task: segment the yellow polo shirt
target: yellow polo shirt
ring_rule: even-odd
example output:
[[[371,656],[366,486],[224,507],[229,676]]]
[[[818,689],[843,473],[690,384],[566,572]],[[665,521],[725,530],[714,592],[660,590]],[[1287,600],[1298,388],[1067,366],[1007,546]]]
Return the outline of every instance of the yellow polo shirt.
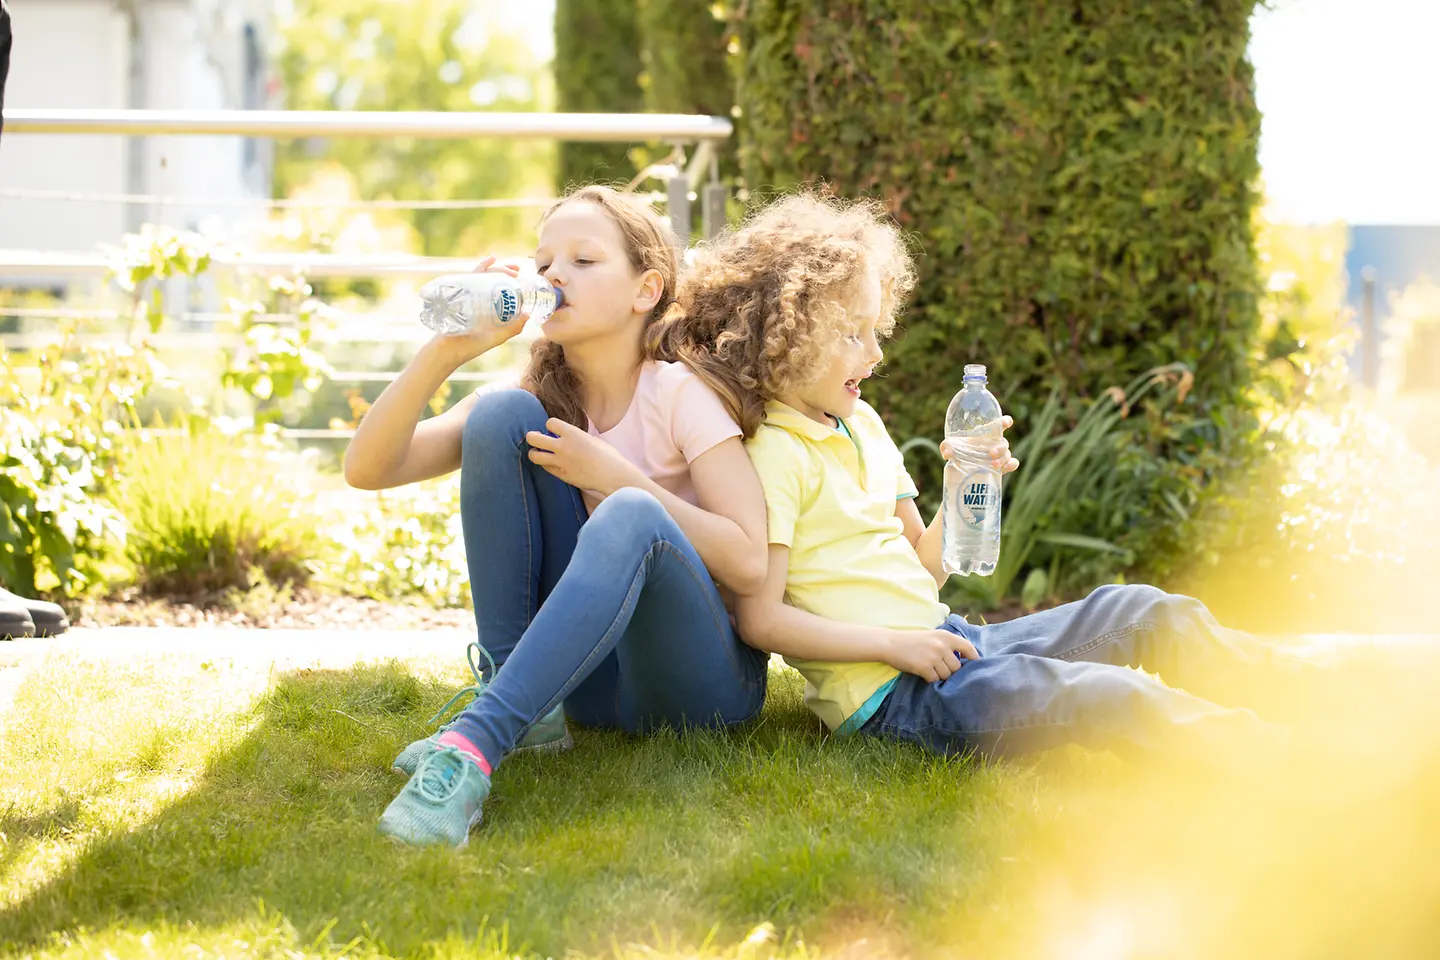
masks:
[[[745,446],[761,480],[767,505],[769,542],[790,547],[785,601],[802,610],[839,621],[895,629],[936,629],[951,612],[939,599],[936,583],[919,559],[896,514],[896,500],[917,493],[899,451],[875,411],[862,401],[840,432],[774,400],[767,405],[765,420]],[[829,662],[786,658],[806,679],[806,704],[832,730],[848,734],[870,718],[899,673],[884,663]]]

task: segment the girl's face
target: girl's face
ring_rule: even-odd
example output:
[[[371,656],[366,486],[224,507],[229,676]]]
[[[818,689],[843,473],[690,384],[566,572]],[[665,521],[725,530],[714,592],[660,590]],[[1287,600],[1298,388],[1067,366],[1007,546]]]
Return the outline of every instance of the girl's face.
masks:
[[[859,283],[854,301],[846,308],[853,327],[837,342],[818,377],[779,399],[817,421],[828,422],[827,415],[844,419],[852,416],[861,395],[861,382],[870,376],[883,357],[876,331],[883,305],[882,285],[876,272],[870,269]]]
[[[664,287],[659,272],[652,270],[637,273],[631,263],[621,229],[603,208],[592,202],[578,201],[562,205],[545,221],[534,257],[537,270],[564,293],[565,302],[544,325],[543,334],[549,340],[568,346],[626,331],[633,324],[637,332],[658,301]]]

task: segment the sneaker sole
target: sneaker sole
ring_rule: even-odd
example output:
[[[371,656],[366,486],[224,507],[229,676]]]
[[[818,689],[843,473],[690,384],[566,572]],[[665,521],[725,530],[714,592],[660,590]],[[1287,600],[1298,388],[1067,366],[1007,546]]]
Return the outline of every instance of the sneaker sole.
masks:
[[[483,807],[475,813],[468,823],[465,837],[451,849],[464,850],[468,845],[470,834],[482,821],[483,816]],[[395,835],[386,833],[382,835],[386,840],[398,847],[405,849],[417,849],[417,846]]]
[[[468,845],[471,833],[481,822],[483,818],[483,809],[477,809],[475,814],[469,821],[466,834],[458,845],[453,849],[460,850],[465,849]]]

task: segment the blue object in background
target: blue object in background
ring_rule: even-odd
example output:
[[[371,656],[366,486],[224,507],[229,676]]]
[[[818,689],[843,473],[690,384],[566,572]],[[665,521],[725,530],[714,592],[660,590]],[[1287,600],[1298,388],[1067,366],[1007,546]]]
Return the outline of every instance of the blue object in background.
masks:
[[[1368,387],[1377,387],[1379,376],[1379,353],[1385,321],[1390,317],[1390,297],[1424,278],[1440,285],[1440,225],[1352,225],[1349,229],[1345,263],[1347,290],[1346,299],[1362,329],[1361,341],[1350,361],[1351,374]],[[1368,269],[1373,280],[1373,310],[1367,312],[1365,279]]]

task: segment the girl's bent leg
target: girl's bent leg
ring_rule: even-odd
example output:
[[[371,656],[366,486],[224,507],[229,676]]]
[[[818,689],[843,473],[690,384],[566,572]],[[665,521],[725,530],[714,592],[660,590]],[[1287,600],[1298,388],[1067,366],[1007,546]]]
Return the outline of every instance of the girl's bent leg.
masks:
[[[1049,657],[1004,653],[969,662],[944,682],[930,683],[910,674],[902,675],[883,706],[862,729],[867,734],[915,742],[941,754],[977,752],[992,756],[1017,756],[1072,743],[1094,748],[1111,748],[1122,754],[1153,756],[1175,750],[1180,755],[1223,759],[1231,748],[1249,745],[1267,747],[1283,742],[1285,733],[1246,710],[1225,708],[1168,686],[1141,672],[1108,664],[1068,661]]]
[[[494,682],[457,720],[454,729],[473,743],[493,767],[534,722],[564,698],[568,715],[580,722],[643,730],[659,723],[690,724],[730,723],[745,719],[757,710],[764,697],[765,657],[736,640],[714,584],[682,532],[655,498],[642,491],[626,488],[607,498],[581,530],[571,562]],[[613,670],[613,679],[576,689],[600,667]]]
[[[667,725],[675,728],[724,726],[746,721],[761,710],[765,698],[769,656],[738,639],[720,594],[698,555],[657,501],[647,496],[636,503],[636,512],[658,531],[674,528],[657,546],[658,556],[638,596],[632,618],[615,648],[615,692],[608,704],[582,700],[588,681],[566,700],[566,710],[579,722],[590,725],[614,725],[632,733],[644,733]]]
[[[479,641],[499,665],[504,663],[569,563],[586,512],[578,491],[529,461],[525,433],[543,429],[548,415],[533,394],[519,390],[503,390],[481,394],[468,416],[462,437],[461,493],[462,528]]]
[[[1244,632],[1223,628],[1201,601],[1144,585],[1111,585],[1098,588],[1082,600],[1003,623],[985,626],[963,625],[963,631],[984,656],[1016,654],[1135,667],[1158,674],[1166,683],[1184,688],[1211,700],[1251,703],[1261,668],[1273,668],[1281,677],[1288,670],[1300,669],[1270,646]]]

